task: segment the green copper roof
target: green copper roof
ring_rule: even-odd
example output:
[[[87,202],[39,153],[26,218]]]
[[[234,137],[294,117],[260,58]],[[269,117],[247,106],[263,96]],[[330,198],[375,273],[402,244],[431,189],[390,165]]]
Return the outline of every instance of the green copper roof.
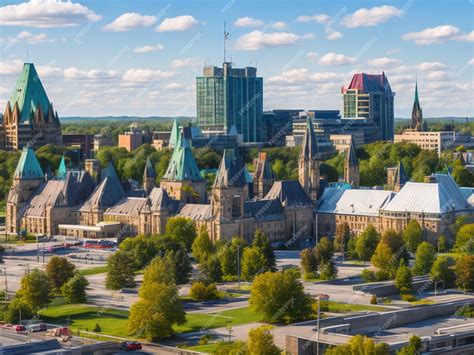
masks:
[[[419,106],[419,101],[418,90],[417,83],[416,81],[415,92],[415,103],[418,103]]]
[[[9,101],[12,110],[16,102],[17,103],[20,111],[20,121],[24,123],[29,122],[38,107],[41,107],[44,116],[46,117],[50,106],[50,102],[45,91],[34,66],[32,63],[25,63],[22,71],[18,79]]]
[[[174,148],[175,146],[176,148],[179,138],[179,129],[176,118],[173,122],[170,138],[169,145]]]
[[[57,177],[59,180],[63,180],[66,178],[67,172],[64,156],[62,156],[60,164],[58,170]]]
[[[29,180],[44,179],[44,174],[38,161],[35,153],[32,148],[24,147],[20,159],[14,174],[14,178],[18,179]]]
[[[150,158],[150,156],[148,156],[146,162],[144,173],[145,178],[146,177],[155,178],[156,176],[154,168],[152,162]]]
[[[174,149],[167,169],[164,176],[163,175],[163,180],[173,181],[190,180],[203,180],[200,174],[200,172],[193,155],[189,139],[185,138],[180,135],[177,144]]]

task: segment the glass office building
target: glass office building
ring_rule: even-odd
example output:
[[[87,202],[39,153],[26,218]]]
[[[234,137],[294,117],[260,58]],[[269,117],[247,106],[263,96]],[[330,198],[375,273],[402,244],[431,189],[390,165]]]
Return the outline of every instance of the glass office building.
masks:
[[[256,76],[256,67],[232,68],[231,63],[225,62],[222,68],[215,67],[204,67],[203,76],[196,78],[197,114],[197,124],[204,131],[228,131],[233,124],[242,135],[245,142],[261,142],[264,138],[262,133],[263,101],[263,78]]]

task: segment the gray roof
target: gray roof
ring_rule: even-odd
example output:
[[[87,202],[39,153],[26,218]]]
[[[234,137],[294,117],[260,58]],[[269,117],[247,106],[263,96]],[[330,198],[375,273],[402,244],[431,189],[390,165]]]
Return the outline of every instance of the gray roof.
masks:
[[[404,186],[391,202],[382,209],[386,211],[397,212],[411,212],[440,214],[454,211],[464,211],[472,208],[463,195],[451,176],[443,174],[435,174],[435,183],[429,183],[407,182]]]
[[[255,177],[258,181],[259,179],[266,180],[275,180],[274,175],[271,169],[268,157],[266,152],[259,152],[259,154],[254,163],[255,167]]]
[[[154,187],[148,196],[151,203],[151,207],[153,211],[158,211],[166,209],[170,211],[175,211],[179,202],[171,199],[165,189],[160,187]]]
[[[244,213],[247,215],[251,215],[257,221],[266,221],[283,220],[285,219],[283,207],[278,199],[267,199],[269,200],[246,201],[244,203]]]
[[[235,157],[234,151],[231,149],[225,149],[218,169],[214,183],[213,187],[220,187],[243,186],[246,182],[245,176],[245,172],[246,168],[243,161],[241,157]]]
[[[316,136],[314,131],[313,122],[312,118],[308,116],[307,121],[305,132],[303,140],[301,153],[300,158],[307,160],[318,159],[319,154],[318,149]]]
[[[156,175],[150,156],[148,156],[146,162],[144,171],[144,175],[145,177],[156,178]]]
[[[464,197],[468,202],[471,206],[474,206],[474,188],[468,187],[460,187],[460,190]]]
[[[312,206],[313,204],[310,198],[304,190],[299,182],[294,180],[284,180],[282,181],[276,181],[272,186],[270,190],[267,194],[264,199],[266,200],[273,199],[278,199],[284,207],[299,207]]]
[[[212,215],[212,210],[211,205],[207,204],[184,204],[178,214],[178,216],[188,218],[195,221],[207,221],[212,220],[213,216]]]
[[[398,185],[398,184],[402,186],[409,181],[409,179],[406,173],[402,162],[400,160],[396,168],[394,179],[393,181],[394,185]]]
[[[148,200],[147,198],[133,197],[125,197],[116,204],[105,211],[104,214],[111,215],[123,215],[135,217],[138,217],[140,212],[146,205]]]
[[[379,211],[391,201],[395,195],[395,192],[383,190],[349,189],[326,188],[318,203],[317,213],[332,213],[349,215],[379,216]]]
[[[349,151],[347,157],[347,161],[349,165],[357,165],[358,163],[357,155],[356,154],[356,148],[355,148],[353,139],[351,139],[351,145],[350,143]]]

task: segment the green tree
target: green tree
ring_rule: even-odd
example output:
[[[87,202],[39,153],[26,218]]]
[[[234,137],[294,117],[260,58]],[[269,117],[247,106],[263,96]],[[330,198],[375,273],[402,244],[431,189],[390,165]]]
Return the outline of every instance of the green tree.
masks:
[[[448,251],[448,246],[446,238],[442,234],[438,239],[438,253],[443,253]]]
[[[319,241],[315,248],[315,254],[317,259],[320,264],[324,264],[327,263],[333,258],[334,254],[334,246],[332,240],[326,237],[322,237]]]
[[[230,342],[224,341],[219,341],[216,345],[214,350],[212,354],[215,355],[246,355],[247,353],[247,346],[245,342],[239,341]]]
[[[271,327],[267,326],[259,326],[261,327],[251,329],[248,334],[247,351],[247,355],[280,355],[281,351],[274,343],[273,335],[270,332]]]
[[[220,252],[219,251],[220,257],[222,270],[224,275],[229,276],[233,276],[237,275],[238,268],[237,261],[238,255],[241,262],[244,246],[245,248],[245,241],[241,238],[237,237],[233,237],[230,242],[222,246]]]
[[[466,224],[460,227],[456,235],[456,239],[454,247],[456,251],[471,254],[469,255],[474,255],[474,223]]]
[[[348,249],[348,244],[351,237],[351,231],[349,226],[347,222],[343,222],[345,223],[339,224],[336,226],[336,230],[334,244],[334,249],[337,251],[342,252],[346,252]]]
[[[30,319],[34,316],[31,306],[24,300],[20,297],[15,297],[10,303],[7,308],[3,315],[4,320],[8,323],[13,324],[18,324],[20,320],[20,313],[22,320],[26,319]]]
[[[205,282],[208,283],[221,282],[223,274],[222,273],[221,264],[219,258],[216,256],[212,256],[205,261],[201,263],[199,267]]]
[[[151,282],[167,284],[174,284],[176,280],[174,264],[172,260],[165,258],[157,257],[144,269],[144,275],[143,284],[147,284]]]
[[[156,247],[156,243],[152,237],[145,235],[139,235],[135,237],[131,237],[127,238],[120,244],[119,249],[128,253],[134,260],[135,264],[135,268],[138,270],[142,268],[150,262],[154,258],[158,251]]]
[[[184,217],[177,216],[169,218],[166,225],[166,234],[174,240],[182,245],[189,251],[191,248],[194,240],[196,236],[196,229],[194,221]]]
[[[47,264],[45,269],[56,291],[59,291],[64,284],[71,278],[75,275],[75,265],[68,261],[66,257],[53,256]]]
[[[414,335],[410,337],[409,344],[400,349],[397,353],[397,355],[412,355],[419,354],[421,349],[422,349],[422,342],[421,338],[415,335]]]
[[[366,229],[357,237],[356,244],[356,252],[359,258],[360,259],[366,261],[370,260],[375,251],[380,238],[378,233],[373,225],[368,225]]]
[[[310,248],[308,248],[301,251],[301,261],[300,261],[304,274],[309,275],[316,275],[318,270],[318,259],[317,261],[315,250]]]
[[[275,273],[267,272],[256,277],[252,285],[249,302],[252,308],[263,316],[265,322],[284,322],[289,323],[309,317],[312,312],[312,298],[304,292],[303,286],[294,273],[285,271]]]
[[[139,301],[133,304],[130,310],[129,323],[129,329],[131,333],[140,338],[144,337],[150,340],[162,339],[171,336],[174,332],[172,326],[185,324],[186,319],[182,304],[178,294],[178,290],[174,284],[162,284],[154,282],[150,282],[140,288],[139,293]]]
[[[325,351],[325,355],[389,355],[389,348],[388,344],[384,343],[380,343],[376,344],[371,338],[358,334],[351,338],[349,342],[346,344],[339,345],[334,347],[331,347]]]
[[[192,245],[192,253],[197,262],[200,264],[206,260],[211,255],[215,252],[215,247],[212,242],[205,226],[202,226],[199,231],[198,235],[195,239]]]
[[[242,278],[247,281],[252,281],[254,277],[258,274],[263,272],[266,268],[264,256],[258,248],[252,247],[248,247],[244,249],[242,260]]]
[[[191,285],[190,292],[190,297],[196,301],[202,302],[205,301],[219,299],[219,293],[215,284],[213,283],[206,285],[205,283],[201,282],[196,282]]]
[[[409,257],[406,244],[401,234],[392,229],[387,229],[383,234],[381,238],[380,242],[388,245],[396,259],[396,263],[398,264],[399,260],[402,259],[406,262],[408,262]]]
[[[423,242],[418,246],[415,257],[415,261],[413,271],[417,275],[423,275],[429,273],[434,262],[436,257],[435,249],[429,242]]]
[[[409,221],[405,229],[402,234],[403,238],[403,239],[408,246],[409,250],[414,253],[416,250],[418,246],[422,241],[422,229],[420,225],[415,219]]]
[[[74,276],[70,279],[61,287],[61,291],[67,303],[84,303],[87,301],[86,288],[89,284],[88,280],[84,276],[81,272],[76,272]]]
[[[16,294],[33,310],[31,311],[36,314],[38,310],[49,305],[53,297],[52,290],[53,292],[53,285],[49,277],[46,272],[36,269],[31,271],[21,279],[20,288]]]
[[[412,273],[409,267],[402,263],[399,267],[396,272],[395,281],[395,285],[399,290],[401,294],[406,294],[411,292],[413,288],[412,285]]]
[[[474,255],[465,255],[460,257],[456,261],[455,268],[456,280],[456,284],[459,288],[470,292],[474,291]]]
[[[112,290],[119,290],[123,288],[135,287],[135,267],[136,267],[134,258],[127,252],[119,250],[108,258],[107,263],[108,266],[105,284],[106,288]]]
[[[471,173],[466,167],[462,166],[455,166],[452,173],[453,178],[459,186],[468,187],[474,187],[474,174]]]
[[[447,257],[442,257],[438,256],[435,261],[430,271],[430,277],[433,282],[443,282],[445,287],[449,287],[454,284],[455,276],[454,271],[449,267],[455,263],[451,258]]]
[[[372,264],[377,268],[382,271],[388,274],[390,278],[394,278],[398,263],[398,262],[391,249],[387,244],[381,241],[377,246],[376,250],[371,259]]]
[[[265,267],[264,271],[276,271],[276,259],[273,248],[271,246],[268,236],[259,229],[257,229],[255,233],[254,238],[252,244],[253,247],[259,249],[263,256],[265,261]]]
[[[165,253],[165,257],[170,265],[173,265],[174,274],[176,279],[176,284],[179,285],[186,284],[189,280],[190,274],[192,270],[191,262],[186,251],[182,248],[176,251],[171,250]]]
[[[328,280],[333,279],[337,276],[338,270],[336,266],[334,261],[332,259],[327,262],[319,264],[319,274],[321,279],[324,280]]]

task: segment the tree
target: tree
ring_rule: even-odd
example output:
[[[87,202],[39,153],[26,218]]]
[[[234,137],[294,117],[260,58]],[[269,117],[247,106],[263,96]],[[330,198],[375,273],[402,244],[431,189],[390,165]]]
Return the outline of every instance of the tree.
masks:
[[[53,285],[49,277],[46,272],[36,269],[31,271],[21,279],[20,288],[17,294],[32,310],[35,313],[42,308],[48,306],[53,297],[52,290],[53,292]]]
[[[337,276],[338,270],[335,264],[334,260],[330,259],[328,262],[322,263],[320,265],[319,275],[322,280],[328,280],[333,279]]]
[[[389,277],[394,277],[397,267],[398,263],[390,247],[384,242],[380,242],[377,246],[376,250],[371,259],[372,264],[379,269],[389,275]]]
[[[403,239],[408,246],[408,248],[411,252],[415,253],[418,246],[422,241],[422,229],[420,225],[415,219],[409,221],[405,229],[402,234],[403,238]]]
[[[442,253],[447,252],[448,248],[448,246],[446,238],[442,234],[438,239],[438,253]]]
[[[254,238],[252,244],[253,247],[259,249],[263,256],[264,257],[265,265],[264,271],[276,271],[276,259],[273,248],[271,246],[268,236],[259,229],[257,229],[255,233]]]
[[[31,319],[34,315],[32,309],[28,303],[20,297],[15,297],[10,303],[7,308],[3,315],[4,319],[7,323],[14,324],[18,324],[20,320],[20,313],[22,319]]]
[[[174,284],[176,278],[175,273],[174,264],[171,260],[166,258],[157,257],[144,269],[144,275],[143,284],[147,284],[151,282],[167,284]]]
[[[456,251],[466,253],[474,256],[474,223],[466,224],[459,228],[459,230],[456,235],[456,239],[454,247]]]
[[[213,352],[212,351],[213,355],[245,355],[247,352],[247,346],[245,342],[239,341],[230,342],[224,341],[218,341]]]
[[[233,237],[230,242],[221,247],[220,253],[220,257],[222,270],[224,275],[229,276],[233,276],[237,275],[237,257],[238,255],[241,262],[244,246],[245,248],[245,241],[241,238],[237,237]]]
[[[196,236],[196,230],[194,221],[184,217],[170,217],[166,225],[166,234],[171,237],[174,241],[179,242],[187,251],[191,250],[192,245],[194,240]]]
[[[474,185],[474,174],[471,173],[466,167],[462,166],[455,166],[452,173],[453,178],[459,186],[469,187],[473,187]]]
[[[303,286],[294,273],[284,271],[275,273],[269,272],[258,275],[253,282],[249,302],[253,309],[263,315],[264,321],[271,322],[283,322],[290,323],[294,321],[306,319],[312,312],[312,298],[304,292]]]
[[[274,343],[273,335],[270,332],[271,327],[267,326],[259,326],[261,327],[251,329],[248,334],[247,351],[248,355],[281,355],[281,350]]]
[[[392,229],[387,229],[383,234],[381,238],[380,242],[387,244],[390,248],[396,260],[397,265],[400,259],[402,259],[406,262],[408,262],[409,257],[406,244],[401,234]]]
[[[219,293],[215,284],[213,283],[206,285],[205,283],[201,282],[196,282],[191,285],[190,292],[190,294],[191,298],[195,300],[200,302],[205,301],[219,299]]]
[[[264,271],[266,267],[265,260],[263,255],[258,248],[252,247],[248,247],[244,249],[242,259],[242,276],[244,280],[248,281],[252,281],[255,276],[256,275]]]
[[[223,274],[222,273],[221,264],[219,258],[216,256],[212,256],[205,261],[201,263],[199,267],[205,282],[208,283],[221,282]]]
[[[53,256],[47,264],[45,269],[56,291],[59,291],[64,284],[71,278],[75,275],[75,265],[68,261],[65,257]]]
[[[333,258],[334,254],[334,246],[332,240],[326,237],[322,237],[318,243],[315,248],[315,254],[317,259],[320,264],[324,264],[329,262]]]
[[[436,257],[435,250],[431,244],[427,242],[422,242],[418,247],[416,252],[414,265],[413,270],[416,275],[423,275],[429,273],[434,262]]]
[[[206,260],[211,255],[215,252],[215,247],[212,242],[205,226],[202,226],[199,231],[198,235],[194,241],[192,245],[192,253],[197,262],[200,264]]]
[[[172,326],[184,324],[186,320],[181,301],[179,297],[177,287],[173,284],[162,284],[154,282],[150,282],[140,288],[139,293],[139,301],[133,304],[130,310],[129,325],[130,332],[138,337],[143,337],[152,340],[160,339],[171,336],[174,332]]]
[[[345,223],[339,224],[336,226],[336,230],[334,244],[334,248],[335,250],[340,252],[344,252],[348,250],[348,244],[351,237],[351,232],[348,222],[343,222]]]
[[[307,275],[316,275],[318,270],[318,261],[316,257],[315,250],[313,249],[308,248],[301,251],[301,259],[300,263],[304,273]]]
[[[158,252],[154,238],[146,235],[137,235],[139,236],[126,238],[119,246],[120,250],[125,251],[134,259],[135,267],[138,270],[142,268],[146,265],[155,257]]]
[[[123,288],[130,287],[135,287],[135,262],[133,258],[129,253],[124,251],[119,250],[108,258],[107,263],[108,267],[105,284],[107,289],[114,290],[119,290]]]
[[[474,256],[470,255],[465,255],[458,258],[455,265],[456,280],[456,284],[459,288],[470,292],[474,291]]]
[[[86,292],[86,288],[89,284],[88,280],[84,276],[81,272],[76,272],[74,276],[70,279],[61,287],[61,291],[67,303],[85,303],[87,300]]]
[[[399,267],[396,272],[395,281],[395,285],[399,290],[401,294],[406,294],[411,292],[413,288],[412,285],[412,273],[409,267],[402,263]]]
[[[352,259],[357,259],[358,257],[358,255],[356,249],[357,240],[358,238],[354,235],[352,235],[349,239],[348,243],[347,244],[347,248],[348,256]]]
[[[397,355],[408,355],[419,354],[422,347],[423,346],[421,338],[415,335],[414,335],[410,337],[409,344],[400,349],[397,353]]]
[[[430,271],[430,277],[433,282],[443,282],[445,287],[450,287],[454,282],[455,276],[454,271],[449,267],[455,262],[451,258],[447,257],[437,257]]]
[[[192,270],[191,262],[186,251],[182,248],[176,251],[171,250],[165,253],[165,257],[168,261],[171,266],[172,264],[176,280],[176,284],[179,285],[186,284],[189,280],[190,274]]]
[[[351,338],[348,343],[329,348],[323,353],[326,355],[345,355],[349,354],[374,355],[385,355],[389,354],[389,348],[388,344],[384,343],[380,343],[376,344],[371,338],[358,334]]]
[[[370,260],[370,259],[374,253],[376,248],[379,241],[379,235],[373,225],[368,225],[366,229],[357,237],[356,244],[356,252],[359,258],[360,259],[366,261]]]

